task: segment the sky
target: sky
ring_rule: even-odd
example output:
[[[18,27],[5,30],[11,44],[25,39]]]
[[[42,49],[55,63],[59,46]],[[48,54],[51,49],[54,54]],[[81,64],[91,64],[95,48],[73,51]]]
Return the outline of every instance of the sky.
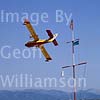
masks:
[[[100,67],[100,60],[99,62],[100,57],[99,54],[100,50],[99,46],[100,40],[100,28],[99,30],[100,22],[100,5],[99,7],[100,1],[98,0],[66,0],[59,1],[57,0],[27,0],[29,1],[21,0],[9,0],[9,2],[5,0],[0,0],[0,75],[8,75],[23,74],[28,73],[26,74],[31,74],[35,77],[39,77],[43,78],[48,77],[53,77],[60,78],[61,68],[62,67],[66,65],[71,65],[72,61],[71,48],[70,44],[66,44],[66,42],[71,40],[71,35],[72,35],[70,30],[69,27],[68,19],[73,18],[74,22],[74,30],[75,38],[79,38],[80,40],[80,45],[75,47],[76,59],[76,63],[78,63],[81,61],[86,61],[89,63],[85,66],[84,66],[76,68],[76,72],[79,77],[81,77],[81,74],[82,76],[86,66],[86,74],[87,84],[86,89],[94,88],[96,89],[100,89],[100,80],[99,76],[100,72],[99,73]],[[42,54],[40,59],[39,57],[40,53],[39,49],[36,49],[35,58],[32,58],[33,54],[30,58],[24,60],[22,53],[23,53],[23,49],[27,49],[26,48],[24,44],[31,39],[28,38],[30,33],[29,33],[25,26],[23,26],[23,20],[26,16],[26,12],[28,14],[27,16],[34,28],[40,39],[44,39],[49,37],[48,36],[45,30],[49,29],[54,33],[58,33],[57,42],[58,40],[59,45],[60,46],[56,47],[51,43],[49,44],[45,44],[46,49],[52,58],[53,60],[47,63],[46,64],[45,59]],[[16,59],[13,54],[14,50],[15,49],[19,49],[21,53],[19,59]],[[4,55],[8,55],[9,52],[10,54],[10,58],[8,59],[3,58],[1,53],[2,49],[5,45],[7,47],[4,52]],[[15,17],[12,22],[10,18],[11,17],[7,17],[7,13],[17,13],[18,17],[18,19]],[[65,70],[65,76],[66,78],[72,76],[72,68],[70,68]],[[57,20],[57,11],[61,11],[62,13],[62,19]],[[42,16],[43,12],[47,14],[44,19],[43,21]],[[32,53],[32,49],[33,48],[29,49]],[[0,87],[2,89],[3,89],[1,85]],[[35,19],[38,18],[37,20]]]

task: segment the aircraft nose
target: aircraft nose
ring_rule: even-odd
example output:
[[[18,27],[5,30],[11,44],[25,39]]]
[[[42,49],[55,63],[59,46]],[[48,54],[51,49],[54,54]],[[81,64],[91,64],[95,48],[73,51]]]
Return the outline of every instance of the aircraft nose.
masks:
[[[28,46],[26,42],[25,46]]]

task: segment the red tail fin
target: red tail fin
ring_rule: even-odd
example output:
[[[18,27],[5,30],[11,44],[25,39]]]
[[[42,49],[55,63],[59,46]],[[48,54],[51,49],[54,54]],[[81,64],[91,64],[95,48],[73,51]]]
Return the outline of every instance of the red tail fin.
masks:
[[[46,33],[47,31],[49,38],[50,36],[50,39],[54,37],[51,31],[52,30],[46,30]],[[56,47],[58,44],[55,38],[53,41],[53,43]]]

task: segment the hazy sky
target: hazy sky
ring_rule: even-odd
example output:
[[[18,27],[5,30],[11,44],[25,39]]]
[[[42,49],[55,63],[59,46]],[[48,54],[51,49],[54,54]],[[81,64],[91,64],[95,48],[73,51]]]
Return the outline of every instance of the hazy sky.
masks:
[[[72,64],[71,63],[71,52],[70,43],[68,46],[65,42],[71,40],[71,35],[70,30],[68,24],[67,26],[68,18],[70,17],[74,19],[74,29],[76,38],[80,38],[80,43],[79,47],[75,47],[76,51],[76,56],[77,62],[82,61],[88,61],[86,77],[87,79],[87,89],[90,88],[99,88],[100,90],[100,80],[99,76],[100,72],[100,57],[99,55],[100,49],[99,45],[100,41],[100,1],[98,0],[67,0],[60,0],[62,1],[54,0],[23,0],[9,0],[9,2],[6,0],[0,0],[0,74],[3,75],[19,74],[22,73],[33,74],[34,77],[55,77],[60,78],[61,68],[63,66]],[[25,50],[26,48],[24,45],[26,41],[29,41],[29,33],[25,26],[21,25],[23,24],[22,20],[28,13],[28,18],[32,23],[36,31],[40,38],[48,38],[48,36],[45,30],[47,29],[51,29],[53,33],[58,33],[57,42],[58,40],[59,45],[60,46],[56,47],[51,43],[52,44],[46,44],[45,46],[49,53],[53,59],[53,60],[47,63],[45,62],[45,58],[42,56],[41,60],[39,57],[39,52],[37,48],[36,53],[36,57],[32,59],[32,55],[29,59],[24,59],[22,53],[24,48]],[[1,54],[1,48],[5,46],[10,46],[10,48],[5,48],[7,49],[3,52],[6,56],[9,52],[11,55],[10,59],[4,59]],[[13,50],[17,48],[20,49],[21,55],[17,55],[21,58],[19,59],[14,58],[13,54]],[[62,20],[58,19],[62,22],[57,22],[57,18],[56,14],[57,10],[62,11]],[[18,18],[15,17],[15,18],[11,21],[10,17],[6,17],[8,13],[17,13]],[[77,72],[79,77],[81,77],[83,73],[84,67],[83,65],[82,67],[78,67]],[[65,70],[66,75],[65,73],[66,78],[71,76],[71,73],[72,69],[70,68]],[[48,14],[49,15],[44,17],[49,17],[44,19],[43,21],[41,16],[44,12]],[[31,55],[32,53],[32,49],[28,49],[31,51]],[[37,20],[35,19],[38,18]]]

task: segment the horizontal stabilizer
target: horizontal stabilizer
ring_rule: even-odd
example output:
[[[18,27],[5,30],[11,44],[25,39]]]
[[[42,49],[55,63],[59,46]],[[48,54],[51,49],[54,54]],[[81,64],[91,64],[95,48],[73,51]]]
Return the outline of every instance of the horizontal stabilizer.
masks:
[[[46,32],[47,32],[49,37],[52,38],[53,38],[53,35],[51,31],[50,30],[46,30]]]
[[[51,31],[52,30],[46,30],[46,32],[47,32],[49,37],[50,37],[51,40],[54,36]],[[52,41],[55,46],[59,45],[58,44],[55,38],[53,41]]]
[[[53,41],[53,43],[56,47],[58,44],[55,38]]]

